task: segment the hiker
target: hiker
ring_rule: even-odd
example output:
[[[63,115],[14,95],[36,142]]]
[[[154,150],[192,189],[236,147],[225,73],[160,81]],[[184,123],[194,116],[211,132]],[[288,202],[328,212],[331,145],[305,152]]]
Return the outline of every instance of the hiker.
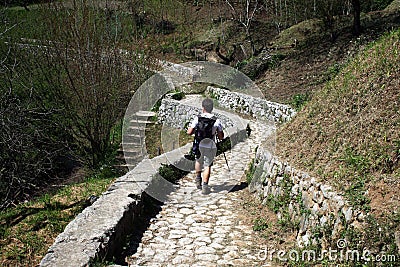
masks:
[[[213,109],[213,100],[208,98],[203,100],[202,105],[202,113],[194,118],[186,133],[190,135],[195,134],[192,151],[195,155],[196,160],[195,165],[196,177],[195,181],[198,189],[202,189],[202,194],[210,194],[210,189],[208,185],[210,176],[212,163],[217,151],[217,147],[215,141],[215,136],[221,141],[224,137],[223,128],[220,120],[218,119],[211,113]],[[203,166],[204,168],[204,174],[203,179],[201,176]]]

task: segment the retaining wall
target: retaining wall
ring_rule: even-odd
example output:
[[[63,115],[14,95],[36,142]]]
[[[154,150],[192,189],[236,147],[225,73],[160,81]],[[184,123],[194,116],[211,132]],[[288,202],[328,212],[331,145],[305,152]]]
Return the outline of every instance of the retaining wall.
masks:
[[[124,243],[127,235],[133,231],[135,219],[140,216],[144,206],[146,195],[144,191],[148,189],[152,186],[153,178],[158,174],[158,169],[163,163],[180,164],[185,160],[182,156],[182,151],[189,151],[190,144],[150,160],[146,159],[141,162],[132,170],[123,176],[118,178],[108,190],[100,196],[98,200],[84,210],[72,221],[67,225],[63,233],[59,235],[42,260],[39,266],[72,266],[76,267],[83,266],[87,266],[94,261],[98,259],[103,259],[109,255],[113,255],[119,251]]]
[[[334,191],[332,186],[318,181],[305,172],[297,170],[262,148],[258,148],[256,158],[256,172],[249,187],[250,191],[260,197],[264,204],[274,205],[274,208],[278,210],[277,215],[279,220],[285,220],[294,225],[297,230],[296,237],[299,246],[304,246],[321,242],[323,247],[330,245],[330,241],[339,239],[340,231],[346,226],[362,227],[365,217],[364,213],[355,209],[347,202],[342,194]],[[271,120],[278,123],[288,121],[297,113],[289,106],[271,102],[243,94],[209,86],[207,90],[208,95],[216,99],[219,106],[252,116],[253,118]],[[315,237],[318,231],[319,240]]]
[[[158,113],[158,122],[174,128],[180,129],[184,129],[197,115],[201,114],[202,108],[200,103],[196,106],[183,104],[179,101],[171,99],[163,98]],[[217,109],[213,109],[213,113],[216,117],[220,119],[222,124],[225,129],[232,127],[235,125],[233,114],[227,114],[227,113]]]
[[[323,247],[330,245],[330,241],[336,242],[339,238],[340,231],[345,227],[352,226],[356,228],[362,227],[365,217],[364,213],[353,208],[344,198],[342,194],[334,191],[332,186],[318,181],[305,172],[296,169],[272,155],[267,151],[259,149],[256,156],[257,164],[257,170],[251,183],[248,188],[260,197],[264,204],[278,205],[278,219],[289,220],[297,226],[297,242],[299,246],[321,243]],[[317,238],[316,232],[319,236],[319,241]]]
[[[279,123],[289,121],[296,113],[294,109],[290,106],[265,100],[265,99],[253,97],[252,96],[219,88],[209,86],[205,92],[213,98],[215,98],[218,102],[219,106],[242,113],[247,114],[257,119],[267,120]]]

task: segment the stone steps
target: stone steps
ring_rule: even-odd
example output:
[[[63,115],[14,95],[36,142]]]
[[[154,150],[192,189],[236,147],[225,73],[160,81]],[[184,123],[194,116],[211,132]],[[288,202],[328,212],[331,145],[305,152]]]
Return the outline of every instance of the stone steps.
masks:
[[[116,158],[117,162],[114,167],[123,171],[127,171],[134,168],[144,157],[142,147],[146,144],[144,143],[145,137],[145,130],[148,125],[154,124],[155,122],[147,119],[156,115],[156,112],[146,111],[137,111],[129,122],[128,126],[124,134],[123,138],[123,142],[120,148],[117,152]]]

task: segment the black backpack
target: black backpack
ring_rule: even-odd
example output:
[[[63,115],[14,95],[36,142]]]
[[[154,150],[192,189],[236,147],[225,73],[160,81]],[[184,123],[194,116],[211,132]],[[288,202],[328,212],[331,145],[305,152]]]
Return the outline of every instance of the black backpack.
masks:
[[[198,117],[198,121],[197,125],[195,129],[195,135],[193,145],[193,153],[196,155],[200,155],[199,146],[200,142],[204,139],[206,138],[213,139],[212,129],[216,120],[214,116],[210,118],[199,116]]]

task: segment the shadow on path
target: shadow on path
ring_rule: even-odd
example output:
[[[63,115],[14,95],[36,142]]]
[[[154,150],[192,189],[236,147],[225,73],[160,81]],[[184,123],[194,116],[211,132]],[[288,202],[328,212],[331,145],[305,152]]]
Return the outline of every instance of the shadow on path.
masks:
[[[142,209],[140,215],[136,217],[132,223],[133,227],[130,235],[126,236],[126,242],[119,253],[112,255],[114,259],[107,259],[118,265],[128,266],[126,259],[127,256],[132,255],[136,252],[142,239],[144,233],[148,228],[152,220],[162,209],[164,203],[157,200],[144,192],[143,193],[143,204]]]

